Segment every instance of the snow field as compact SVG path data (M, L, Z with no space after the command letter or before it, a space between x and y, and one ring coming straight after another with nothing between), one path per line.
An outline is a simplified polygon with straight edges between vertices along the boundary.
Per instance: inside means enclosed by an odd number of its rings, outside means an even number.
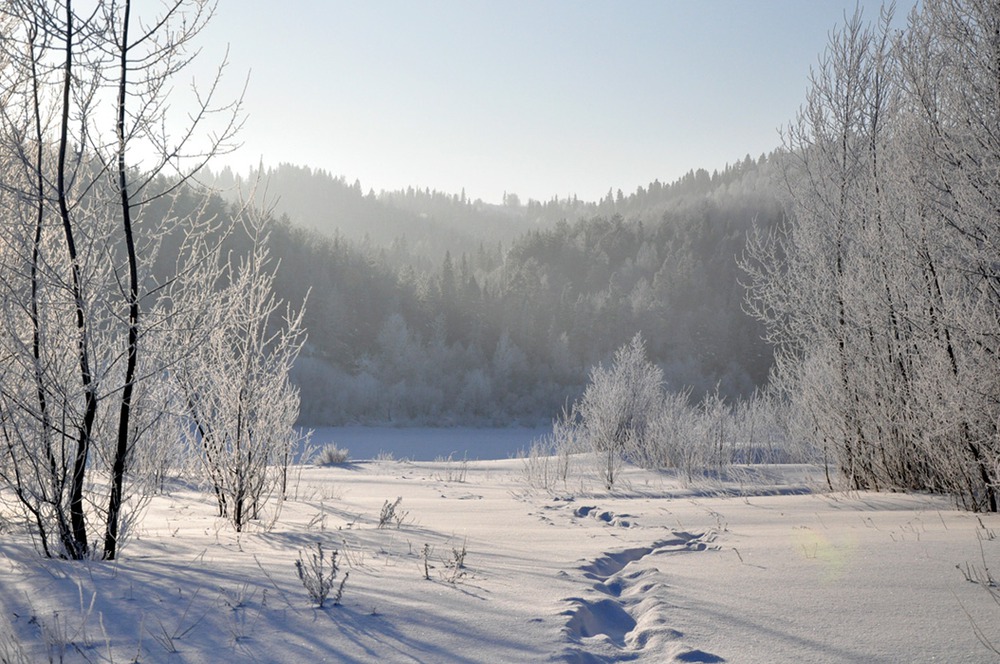
M1000 555L1000 517L956 512L945 499L897 494L803 493L823 472L805 467L761 467L692 488L673 475L627 468L621 490L607 492L582 472L561 491L541 491L526 485L523 460L490 461L357 462L338 467L301 467L293 495L273 521L240 534L216 516L211 495L179 483L155 498L120 561L79 563L38 559L26 538L9 528L0 543L1 660L87 662L660 662L989 662L995 658L977 639L973 621L993 643L1000 643L1000 609L980 585L970 583L956 566L990 567ZM294 562L318 543L339 551L339 579L349 573L341 605L315 609L295 572ZM399 497L398 519L378 528L381 507ZM453 565L464 547L463 568Z

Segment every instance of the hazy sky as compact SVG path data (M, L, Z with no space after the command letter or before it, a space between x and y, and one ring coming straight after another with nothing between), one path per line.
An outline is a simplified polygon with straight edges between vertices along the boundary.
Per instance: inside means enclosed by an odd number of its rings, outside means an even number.
M668 183L692 168L716 169L748 153L755 157L780 145L779 128L791 119L803 100L809 71L826 45L830 29L855 8L854 0L669 0L616 2L589 0L455 0L451 1L221 0L216 18L205 34L204 66L229 43L229 80L235 84L250 72L242 150L225 161L242 170L262 157L266 166L288 162L322 168L376 190L423 186L498 203L505 191L541 200L575 194L586 200L599 199L611 188L628 192L655 179ZM861 1L866 17L877 18L880 1ZM897 0L899 25L916 0Z

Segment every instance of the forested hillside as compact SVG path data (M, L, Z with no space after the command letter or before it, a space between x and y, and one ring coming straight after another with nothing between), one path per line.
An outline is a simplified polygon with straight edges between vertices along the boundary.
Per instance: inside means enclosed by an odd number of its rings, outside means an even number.
M297 226L317 231L324 235L341 237L360 247L392 249L397 254L426 268L441 258L443 245L458 251L472 251L482 242L510 241L534 226L518 205L500 206L466 199L463 193L453 194L410 187L404 191L376 193L372 190L364 191L359 180L349 184L346 178L333 176L324 170L289 164L281 164L274 168L252 169L246 174L234 174L227 168L216 174L206 170L204 180L232 200L241 196L290 219Z
M302 391L302 420L312 425L348 422L479 423L545 422L581 393L590 369L641 330L647 340L650 358L662 367L671 390L691 389L696 397L717 387L727 396L746 395L765 381L772 359L759 324L743 312L744 293L737 265L753 222L770 229L782 214L771 181L772 163L747 158L721 173L693 172L671 185L652 184L626 196L619 191L594 204L568 199L522 203L511 194L503 207L432 192L361 193L361 188L307 169L278 168L285 175L267 184L288 216L272 238L273 252L281 261L276 288L285 300L298 303L308 294L305 322L310 339L294 373ZM323 191L334 235L304 227L287 209L318 208L308 200L289 207L290 199L306 195L308 187L283 190L278 183L311 182ZM367 238L335 224L354 215L366 220ZM506 229L526 229L505 242L497 225L502 219Z

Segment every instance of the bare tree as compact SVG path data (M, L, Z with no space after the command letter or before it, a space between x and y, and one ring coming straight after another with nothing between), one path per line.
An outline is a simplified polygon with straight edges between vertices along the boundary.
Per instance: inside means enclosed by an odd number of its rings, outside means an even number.
M642 334L636 334L630 343L617 350L611 367L598 366L591 371L590 380L577 408L584 430L584 435L601 461L602 479L609 490L615 484L623 455L628 449L643 447L651 417L661 403L663 390L663 372L647 359Z
M816 73L803 111L786 136L790 222L779 236L753 238L745 265L751 284L750 310L765 322L778 349L776 379L817 445L837 461L852 488L900 488L949 492L970 508L996 510L998 442L997 351L1000 315L1000 277L996 265L1000 187L995 180L1000 156L1000 49L994 36L1000 31L1000 6L984 0L933 0L912 13L906 32L892 35L886 10L875 27L864 25L858 13L832 35L830 48Z
M79 558L94 554L91 527L103 529L103 557L111 559L118 555L127 479L142 443L159 424L168 395L157 384L173 359L155 349L171 318L163 298L164 286L150 272L161 241L182 221L171 215L145 215L149 203L176 194L208 156L226 149L239 124L239 103L215 105L216 79L196 102L189 126L176 128L165 121L165 98L172 80L191 59L187 47L210 19L213 4L196 0L174 0L148 23L134 17L130 0L88 3L82 15L71 1L13 0L0 9L6 30L1 44L5 100L0 145L4 166L0 188L7 201L0 282L7 296L1 345L10 362L0 384L5 416L0 429L7 447L2 477L34 524L44 554ZM196 132L215 110L227 118L207 142L195 146ZM104 477L110 478L105 500L96 497ZM137 411L137 394L152 397ZM130 163L138 153L144 154L141 167Z
M1000 323L1000 269L997 265L1000 199L996 170L1000 160L1000 46L995 39L1000 26L1000 9L995 2L942 0L930 3L912 17L901 48L903 79L908 95L905 166L911 179L915 222L909 236L922 266L923 297L928 311L927 354L936 361L936 372L925 376L926 407L947 425L937 439L962 460L963 472L950 474L952 490L962 492L970 506L997 511L998 411L997 358Z
M171 81L191 60L187 47L201 32L214 11L214 4L200 0L193 2L176 0L165 7L163 14L146 23L133 19L131 0L112 1L99 7L102 21L109 29L104 48L116 75L109 80L117 89L114 139L109 151L95 145L95 153L110 156L104 163L117 184L128 278L121 294L128 307L124 349L125 367L120 394L118 426L111 476L111 489L108 502L104 548L105 557L114 558L117 547L119 515L121 510L123 485L133 440L131 422L142 331L140 315L143 298L137 249L136 224L142 221L142 208L150 199L168 193L151 191L150 183L170 171L178 171L170 187L182 185L204 164L208 157L231 149L229 143L239 126L239 102L227 103L216 109L214 98L219 79L218 74L201 100L189 125L180 129L180 136L175 138L166 132L166 95ZM204 117L221 111L226 115L223 127L205 144L192 151L192 137ZM129 157L135 145L144 142L153 148L153 161L138 173L130 170ZM187 156L193 163L179 162L181 156Z
M248 210L241 216L253 247L247 256L225 260L219 285L204 294L207 306L189 309L196 316L181 328L198 334L201 329L209 332L196 351L182 360L173 372L191 423L189 430L217 496L220 517L227 517L240 532L250 520L258 518L267 501L274 495L280 503L285 490L286 470L300 440L294 428L299 408L298 389L289 381L289 373L305 338L302 323L302 308L295 312L276 299L272 289L277 266L270 262L268 247L269 216L254 214ZM187 347L191 339L180 343Z

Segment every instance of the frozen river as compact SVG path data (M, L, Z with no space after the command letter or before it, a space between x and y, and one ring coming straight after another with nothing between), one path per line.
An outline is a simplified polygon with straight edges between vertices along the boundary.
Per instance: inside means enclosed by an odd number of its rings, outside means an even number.
M408 459L416 461L432 461L438 458L447 458L477 460L506 459L517 455L518 451L528 449L535 439L551 431L551 427L531 428L518 427L502 428L406 428L348 426L344 427L322 427L314 429L312 445L318 449L330 444L335 444L342 449L347 447L351 460L373 459L381 453L387 453L398 459Z

